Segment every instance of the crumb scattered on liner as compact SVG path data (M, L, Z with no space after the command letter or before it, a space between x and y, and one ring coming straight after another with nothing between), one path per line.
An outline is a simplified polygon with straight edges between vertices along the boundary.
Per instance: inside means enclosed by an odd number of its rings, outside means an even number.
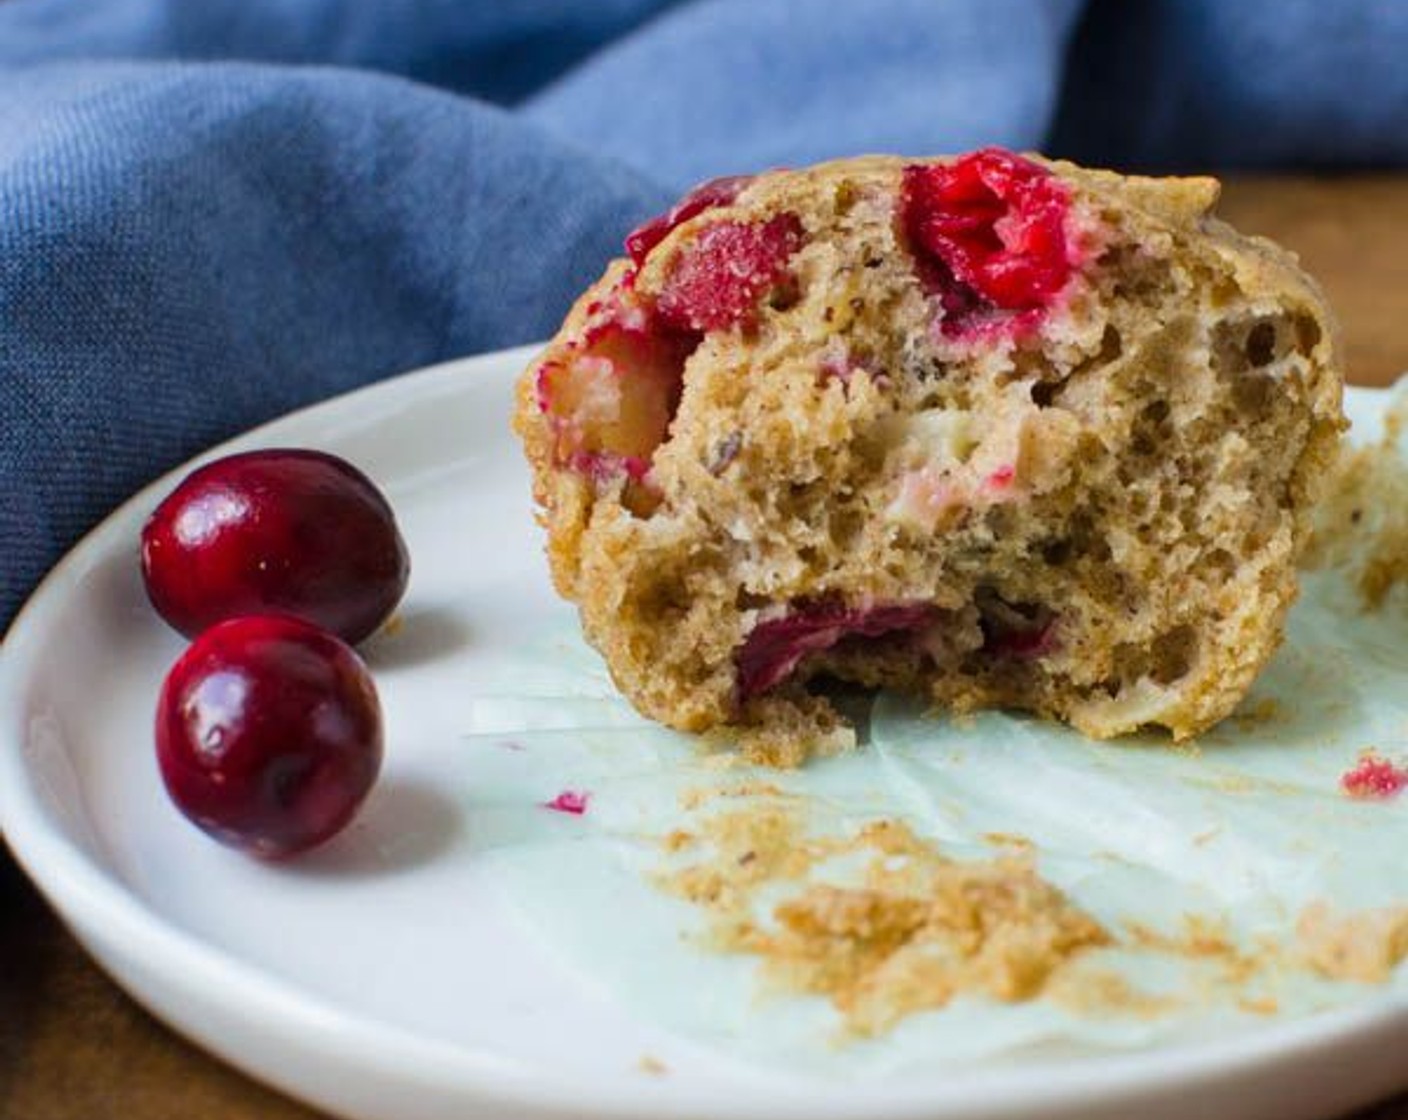
M752 953L762 958L765 979L773 989L826 996L841 1014L847 1031L860 1036L880 1034L911 1013L942 1007L961 993L979 993L1008 1003L1034 998L1082 950L1109 942L1105 929L1038 874L1024 851L1006 851L989 860L961 861L947 858L902 822L875 820L846 837L808 835L804 806L767 796L705 816L692 832L674 832L664 841L668 851L687 850L698 858L660 873L661 887L704 908L710 919L705 943L715 950ZM864 861L857 884L841 886L809 875L847 857ZM783 882L797 888L760 916L759 895Z
M1310 904L1303 912L1297 924L1297 933L1302 958L1305 964L1327 979L1356 981L1364 983L1384 983L1396 967L1408 957L1408 904L1338 915L1324 902Z
M679 799L688 821L660 839L667 862L654 876L657 886L702 908L707 920L700 944L711 950L759 957L765 988L773 993L821 995L838 1011L844 1037L877 1037L915 1013L939 1010L963 995L1014 1004L1042 998L1074 1014L1152 1018L1222 997L1246 1014L1264 1016L1278 1012L1274 983L1295 972L1337 981L1383 983L1408 955L1408 905L1360 912L1337 912L1323 901L1307 906L1283 942L1263 937L1251 946L1240 942L1221 915L1187 914L1172 932L1132 919L1116 930L1098 921L1038 872L1037 848L1027 837L997 832L984 838L996 851L991 858L956 860L900 820L875 819L842 836L813 833L805 801L761 781L686 790ZM1196 965L1199 983L1175 992L1145 991L1104 962L1103 950L1150 953Z

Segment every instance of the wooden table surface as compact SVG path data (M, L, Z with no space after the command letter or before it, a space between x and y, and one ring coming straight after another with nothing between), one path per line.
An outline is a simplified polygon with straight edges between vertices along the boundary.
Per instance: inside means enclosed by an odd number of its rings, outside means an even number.
M149 1120L316 1120L318 1115L238 1075L183 1040L139 1009L90 962L7 856L0 851L0 1117L4 1120L94 1120L103 1116ZM1321 179L1250 179L1229 183L1220 210L1239 228L1273 237L1301 253L1305 266L1322 281L1344 324L1350 380L1363 384L1386 384L1408 366L1408 175ZM1408 1120L1407 1095L1358 1116L1355 1120Z

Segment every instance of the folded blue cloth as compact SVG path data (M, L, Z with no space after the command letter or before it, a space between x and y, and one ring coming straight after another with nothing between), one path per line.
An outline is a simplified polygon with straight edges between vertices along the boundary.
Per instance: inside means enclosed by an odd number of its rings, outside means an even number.
M1231 5L1215 0L945 0L874 0L850 4L780 0L0 0L0 536L5 540L0 627L65 547L135 488L208 444L287 409L418 365L545 336L630 228L700 177L868 151L951 152L994 142L1129 166L1408 162L1408 6L1389 0L1281 0Z

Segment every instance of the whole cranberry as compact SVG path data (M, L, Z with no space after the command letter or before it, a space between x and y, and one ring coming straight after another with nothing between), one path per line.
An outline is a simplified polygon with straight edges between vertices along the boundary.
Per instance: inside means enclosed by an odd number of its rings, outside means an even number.
M286 613L311 620L355 644L373 632L390 614L404 592L409 574L408 555L388 502L364 474L337 456L313 450L273 449L232 455L202 466L186 477L152 514L142 530L142 570L148 597L163 619L190 638L221 619L255 613Z
M288 616L265 615L226 620L201 634L171 668L160 691L155 726L158 763L166 788L178 808L197 825L222 842L264 857L281 857L307 849L331 837L347 823L367 795L381 766L383 743L380 706L370 674L356 653L336 636L308 622Z

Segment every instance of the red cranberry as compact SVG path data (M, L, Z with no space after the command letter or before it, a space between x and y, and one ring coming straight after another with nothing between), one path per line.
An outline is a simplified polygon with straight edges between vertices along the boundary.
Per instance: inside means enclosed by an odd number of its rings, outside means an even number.
M675 258L656 303L660 317L678 330L701 332L726 328L751 317L760 298L787 280L789 259L802 243L805 231L795 214L785 213L758 224L724 220L707 227Z
M1001 149L991 148L969 154L948 164L912 165L904 169L900 201L899 222L916 257L925 287L937 294L945 310L944 333L961 334L973 321L996 315L1037 311L1048 306L1070 277L1073 266L1065 235L1065 218L1069 208L1069 192L1046 168Z
M311 620L354 644L370 634L388 617L405 590L409 572L408 556L389 504L367 477L342 459L319 451L279 449L235 454L194 470L155 510L142 530L142 569L148 597L165 620L188 637L223 619L255 613L287 613Z
M788 615L757 624L748 635L736 656L738 698L743 701L771 690L788 678L807 655L828 650L846 638L876 638L893 634L918 632L932 624L935 609L924 603L895 603L864 608L850 608L837 604L809 604L796 606Z
M1408 768L1396 766L1389 760L1373 754L1368 754L1361 758L1356 765L1341 777L1341 787L1349 796L1362 799L1386 799L1396 796L1408 787Z
M625 248L636 265L640 265L652 249L680 224L709 209L731 204L755 176L739 175L713 179L696 186L678 201L669 211L650 220L633 230L625 239Z
M287 616L246 616L222 622L200 635L169 671L160 693L156 719L157 758L166 787L177 807L198 826L224 843L264 857L281 857L307 849L331 837L347 823L368 793L380 768L383 750L380 707L371 676L355 652L335 636L306 621Z
M541 807L566 814L580 816L586 814L591 795L584 791L566 789L557 794L552 800L543 803Z

